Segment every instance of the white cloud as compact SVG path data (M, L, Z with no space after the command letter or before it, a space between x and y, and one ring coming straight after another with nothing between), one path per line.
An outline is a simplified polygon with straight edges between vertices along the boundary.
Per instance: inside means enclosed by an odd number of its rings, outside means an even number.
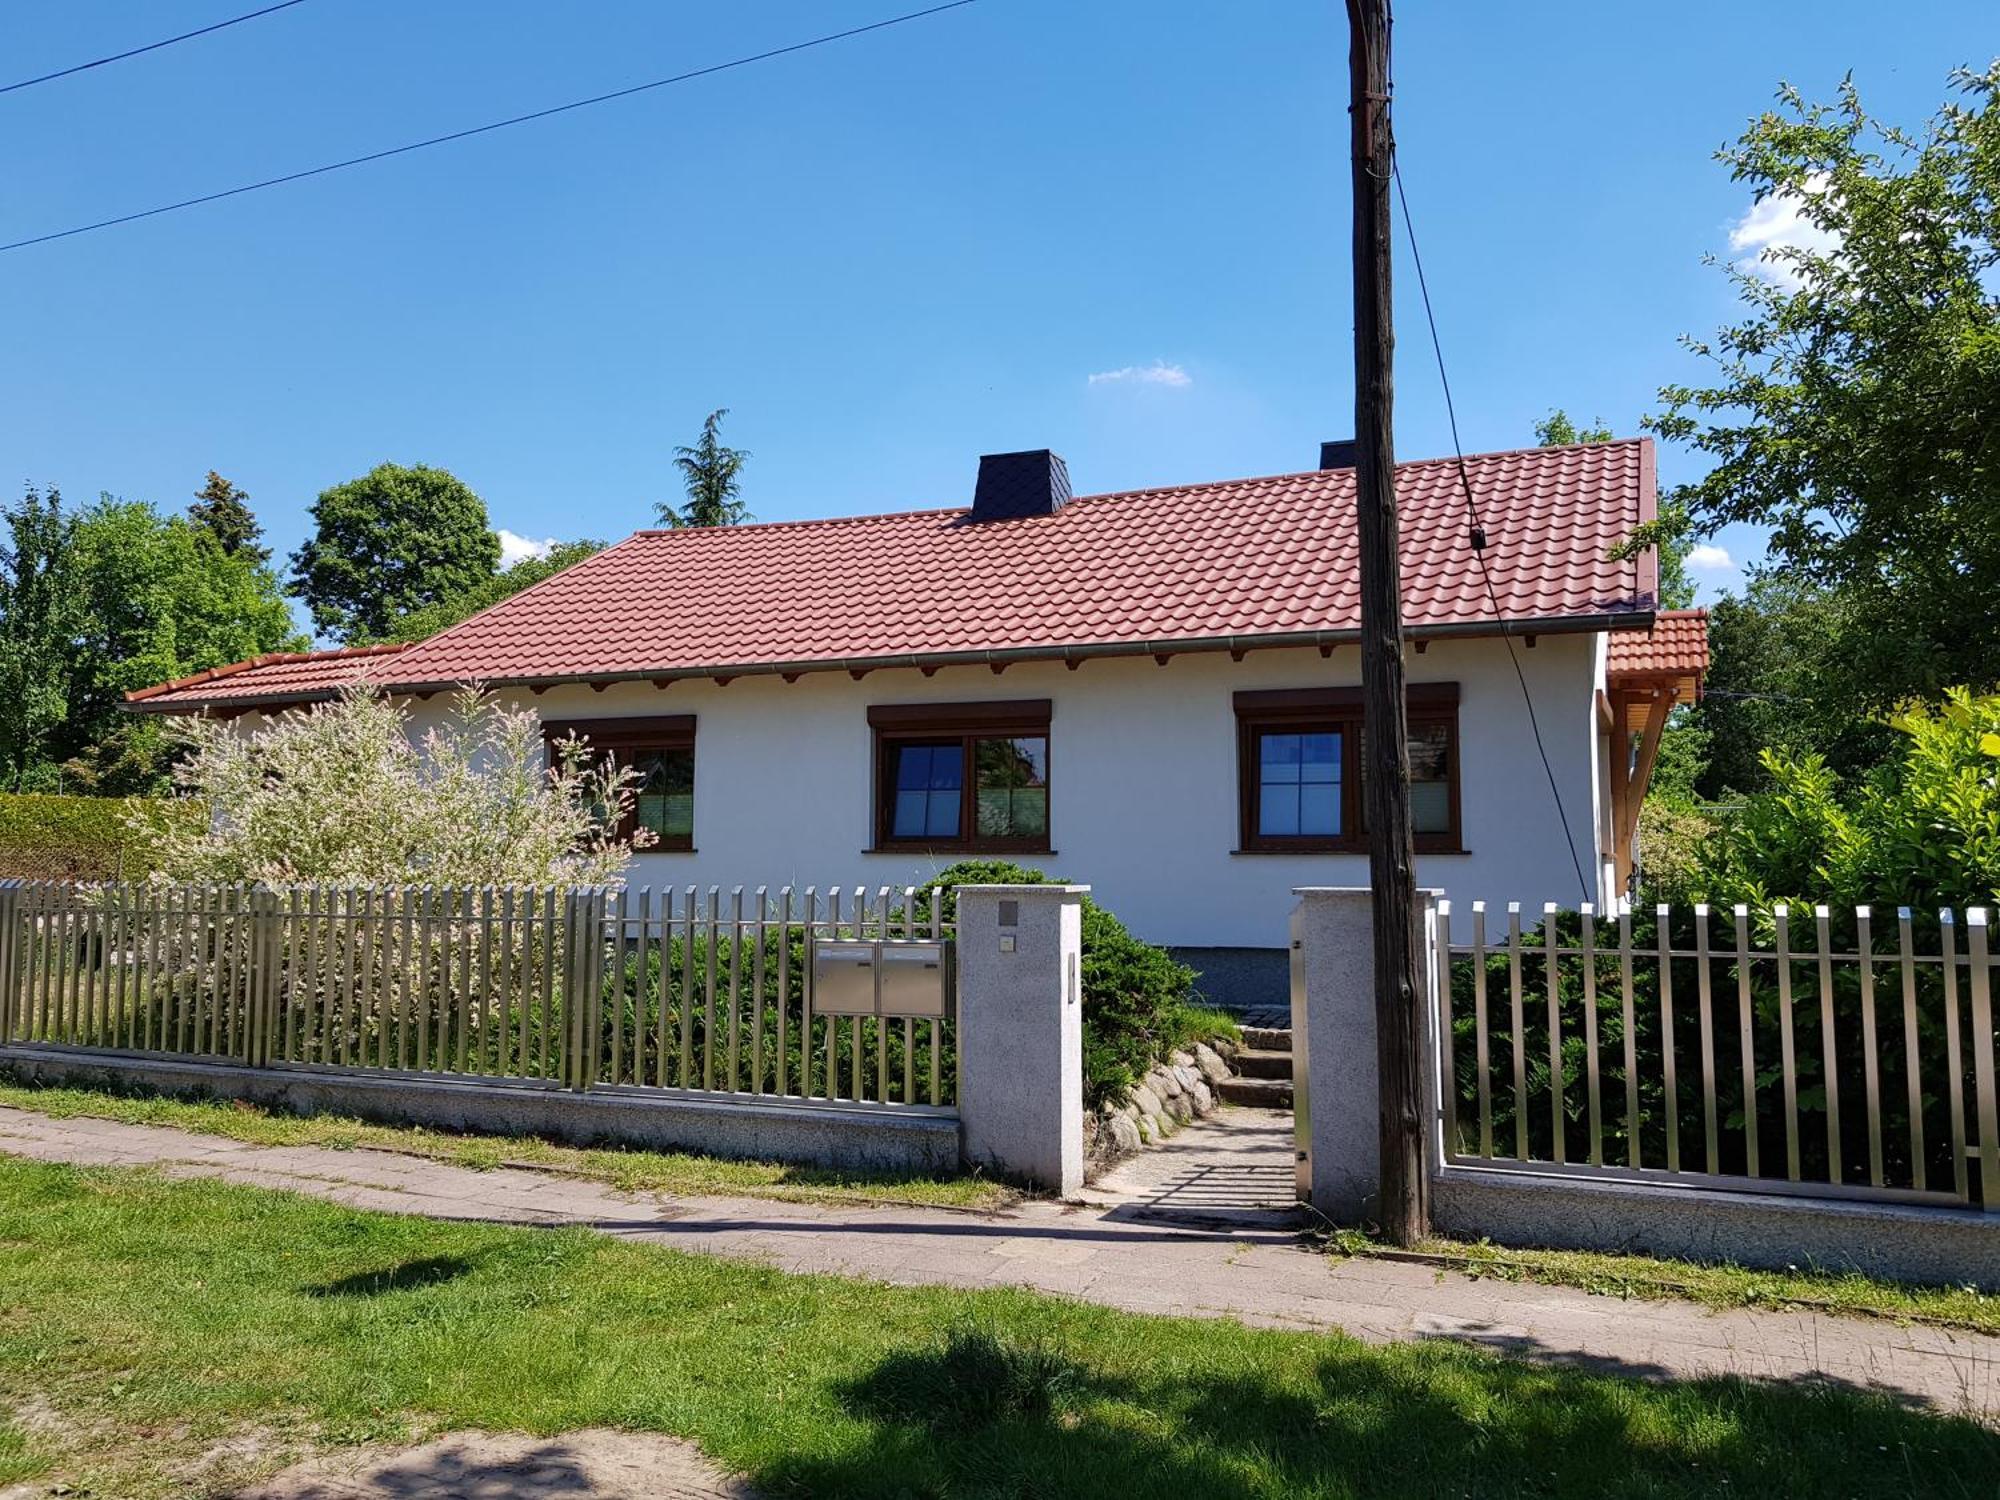
M1786 261L1771 259L1769 251L1794 247L1817 253L1831 253L1839 248L1838 238L1811 222L1804 213L1805 199L1800 193L1788 189L1767 196L1751 205L1730 229L1729 248L1739 256L1734 264L1788 290L1801 285L1794 267ZM1824 191L1829 178L1822 172L1807 177L1805 193L1814 195Z
M1128 366L1117 369L1093 373L1088 376L1088 385L1129 384L1157 385L1172 388L1184 388L1192 384L1192 379L1181 365L1157 361L1147 366Z
M558 542L554 537L537 540L519 535L505 528L496 528L501 547L500 566L505 568L528 559L545 556Z
M1686 566L1698 570L1724 572L1735 571L1736 565L1726 548L1717 544L1701 543L1692 547L1686 558Z

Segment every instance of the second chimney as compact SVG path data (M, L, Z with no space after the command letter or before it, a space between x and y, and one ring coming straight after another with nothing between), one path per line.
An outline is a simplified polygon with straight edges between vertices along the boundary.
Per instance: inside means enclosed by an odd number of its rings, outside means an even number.
M1011 519L1054 514L1073 497L1065 460L1048 449L981 455L970 520L979 521Z

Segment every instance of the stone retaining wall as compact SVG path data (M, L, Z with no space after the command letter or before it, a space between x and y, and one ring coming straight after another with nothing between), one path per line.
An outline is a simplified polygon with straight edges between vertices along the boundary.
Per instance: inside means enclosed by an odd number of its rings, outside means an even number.
M1090 1175L1095 1176L1121 1160L1168 1138L1189 1121L1211 1115L1219 1105L1214 1086L1233 1074L1228 1062L1236 1050L1234 1043L1220 1040L1173 1051L1165 1061L1155 1065L1118 1105L1104 1107L1085 1119L1085 1152Z

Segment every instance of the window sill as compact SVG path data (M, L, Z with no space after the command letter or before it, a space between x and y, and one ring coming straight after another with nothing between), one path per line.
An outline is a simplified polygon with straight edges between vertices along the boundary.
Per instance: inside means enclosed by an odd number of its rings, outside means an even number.
M965 856L970 855L999 857L1014 856L1044 857L1057 855L1057 851L1050 847L997 846L984 844L932 844L901 843L866 847L860 852L867 855Z
M1280 848L1235 848L1230 851L1231 857L1315 857L1338 856L1366 858L1370 852L1366 845L1331 845L1319 847ZM1414 852L1419 857L1468 857L1472 851L1464 848L1429 848L1417 847Z
M663 855L690 855L698 853L698 849L692 845L668 845L656 844L641 850L633 850L634 857L647 857Z

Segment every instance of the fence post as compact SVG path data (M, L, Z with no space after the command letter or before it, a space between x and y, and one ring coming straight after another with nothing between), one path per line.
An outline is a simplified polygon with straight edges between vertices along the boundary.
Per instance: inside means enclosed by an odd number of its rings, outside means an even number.
M993 886L958 887L956 944L960 1001L957 1027L962 1154L968 1162L1068 1197L1083 1186L1081 978L1081 904L1088 886Z
M0 880L0 1044L14 1040L14 1028L19 1005L21 966L19 960L19 933L21 881L17 879Z
M277 948L278 899L276 893L260 886L247 893L250 916L249 966L250 978L242 1060L250 1067L268 1066L272 1055L271 1039L277 1020L281 976L276 958Z
M1299 1114L1300 1194L1321 1216L1353 1226L1371 1220L1377 1210L1381 1169L1380 1076L1374 994L1373 891L1363 888L1299 888L1292 921L1295 1094ZM1418 993L1420 1036L1427 1056L1422 1069L1427 1171L1440 1166L1438 986L1449 978L1438 972L1435 919L1440 891L1418 890L1412 951L1419 956Z

